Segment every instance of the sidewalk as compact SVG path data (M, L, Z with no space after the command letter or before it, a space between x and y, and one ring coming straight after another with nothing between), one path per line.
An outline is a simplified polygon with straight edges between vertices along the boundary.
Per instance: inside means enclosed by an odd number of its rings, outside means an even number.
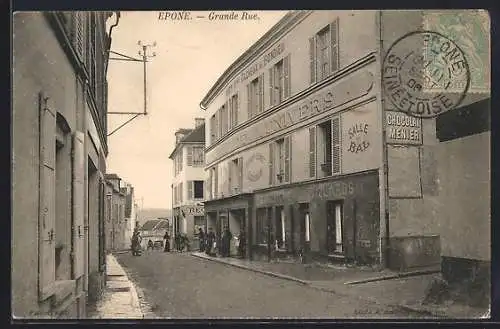
M140 307L137 291L124 270L113 255L109 254L106 259L106 274L107 278L106 289L101 298L97 303L94 309L90 311L89 317L93 319L141 319L144 317Z
M200 252L191 252L193 256L256 272L306 285L311 288L360 299L382 305L399 308L408 311L421 313L432 318L452 318L456 319L479 318L484 315L486 311L464 305L423 305L422 302L424 298L426 289L431 282L441 276L437 269L400 273L388 270L376 270L369 268L353 268L342 266L311 264L261 262L230 258L212 257Z

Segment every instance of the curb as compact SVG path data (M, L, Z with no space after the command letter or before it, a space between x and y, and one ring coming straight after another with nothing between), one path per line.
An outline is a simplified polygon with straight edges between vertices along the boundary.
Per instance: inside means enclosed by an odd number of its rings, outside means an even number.
M394 279L398 279L402 278L415 276L432 274L436 274L442 272L439 270L434 269L430 270L425 270L409 272L393 274L394 275L387 275L373 278L351 281L346 282L343 284L348 285L353 285L372 282L382 281Z
M144 313L140 304L138 295L134 284L130 278L129 274L118 261L114 255L109 255L107 256L113 257L118 266L119 266L125 275L127 279L130 289L129 291L131 299L131 304L134 309L138 310L139 315L140 314L139 318L144 319Z
M227 262L220 260L216 258L194 254L195 253L191 253L192 256L198 258L213 261L222 264L234 267L259 273L269 276L295 282L304 285L309 285L311 284L307 281L303 280L290 276L273 272L258 269L242 265Z

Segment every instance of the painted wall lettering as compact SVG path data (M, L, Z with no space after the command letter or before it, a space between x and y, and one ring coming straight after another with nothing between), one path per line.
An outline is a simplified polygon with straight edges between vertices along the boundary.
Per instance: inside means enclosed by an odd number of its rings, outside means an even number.
M354 153L358 153L366 151L370 147L370 142L368 138L368 131L369 125L366 123L362 122L356 124L348 129L348 134L350 141L348 152Z
M230 137L218 145L208 151L206 155L206 163L208 165L227 154L238 148L266 137L294 125L368 94L372 87L373 83L373 74L368 71L361 71L354 74L348 78L324 88L299 102L287 108L268 116Z
M404 113L398 112L388 111L386 112L387 138L387 142L393 144L403 144L420 145L422 142L421 119L415 117L409 116Z

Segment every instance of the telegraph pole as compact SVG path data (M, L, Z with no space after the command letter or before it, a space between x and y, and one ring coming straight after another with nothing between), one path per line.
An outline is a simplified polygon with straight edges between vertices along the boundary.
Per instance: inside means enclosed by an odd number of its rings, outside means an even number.
M149 44L143 43L142 41L138 41L138 46L142 47L142 50L139 50L138 54L143 57L139 59L113 51L108 52L121 57L110 57L109 60L139 62L143 62L143 89L144 105L143 112L107 112L108 114L129 115L135 115L117 128L107 135L108 137L117 131L136 118L140 115L147 115L147 65L148 59L156 56L156 52L148 53L148 49L156 46L156 42Z

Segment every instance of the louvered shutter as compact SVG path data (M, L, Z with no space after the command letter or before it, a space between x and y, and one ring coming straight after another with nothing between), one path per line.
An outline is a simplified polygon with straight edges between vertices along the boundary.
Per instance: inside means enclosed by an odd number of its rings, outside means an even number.
M235 96L232 96L229 100L228 104L229 108L229 131L233 129L234 125L233 126L234 118L234 114L233 97Z
M309 177L313 178L314 177L316 176L316 127L310 127L309 130Z
M330 33L331 43L330 47L331 51L331 72L336 72L339 68L339 50L338 39L339 25L339 21L338 17L335 21L330 24Z
M269 185L273 185L274 183L274 142L270 142L272 143L269 143Z
M291 71L290 54L289 54L283 59L284 79L284 97L285 99L291 96L291 77L290 75Z
M215 178L214 179L214 183L215 187L214 192L214 198L217 198L218 196L218 166L215 166L214 169Z
M180 201L182 204L183 200L183 182L181 182L179 186Z
M187 146L187 166L193 166L193 147L191 146Z
M264 73L263 73L259 76L258 81L259 99L259 107L258 111L259 113L263 111L264 107L264 86L263 88L264 80Z
M248 119L251 119L253 116L253 112L252 99L253 97L251 93L252 92L252 88L251 87L252 83L249 83L247 86L247 111Z
M85 185L84 181L85 167L85 153L84 142L85 134L82 132L78 131L73 134L73 167L73 179L72 183L73 187L73 206L73 259L73 274L74 280L84 274L84 231L84 193Z
M184 149L180 148L179 153L179 171L182 171L183 169L183 150Z
M316 66L316 43L315 38L314 36L309 39L309 49L310 69L310 82L311 84L315 83L317 79Z
M39 295L42 300L46 299L53 293L55 281L55 213L56 201L55 197L56 179L55 167L56 161L56 112L48 106L47 107L45 94L41 93L39 103L39 128L40 140L39 149L40 163L39 172L40 178L39 201L39 243L40 247L39 256Z
M239 112L241 108L241 99L239 91L236 95L236 100L235 105L236 103L236 108L234 112L234 126L237 126L239 122Z
M238 160L238 192L241 193L243 189L243 157L239 157Z
M336 174L340 173L341 167L341 126L340 117L335 117L337 118L332 119L332 174Z
M75 15L75 36L74 41L76 50L81 62L85 61L84 51L85 51L84 45L85 41L85 13L83 12L76 12Z
M271 107L275 105L275 96L274 85L275 87L274 78L274 66L269 69L269 89L270 107Z
M290 182L291 168L291 138L292 137L288 136L284 138L284 150L285 154L284 165L284 182Z
M207 193L208 199L213 199L212 186L212 182L213 176L212 169L209 169L208 185L208 195Z
M188 181L187 184L188 188L187 193L187 199L190 200L194 199L193 188L194 181Z
M233 175L234 171L235 171L233 167L234 165L234 161L232 160L230 161L228 161L228 180L227 178L228 184L228 191L229 195L232 195L234 191L233 186Z
M224 106L224 133L226 134L229 130L229 113L228 104L227 100Z

